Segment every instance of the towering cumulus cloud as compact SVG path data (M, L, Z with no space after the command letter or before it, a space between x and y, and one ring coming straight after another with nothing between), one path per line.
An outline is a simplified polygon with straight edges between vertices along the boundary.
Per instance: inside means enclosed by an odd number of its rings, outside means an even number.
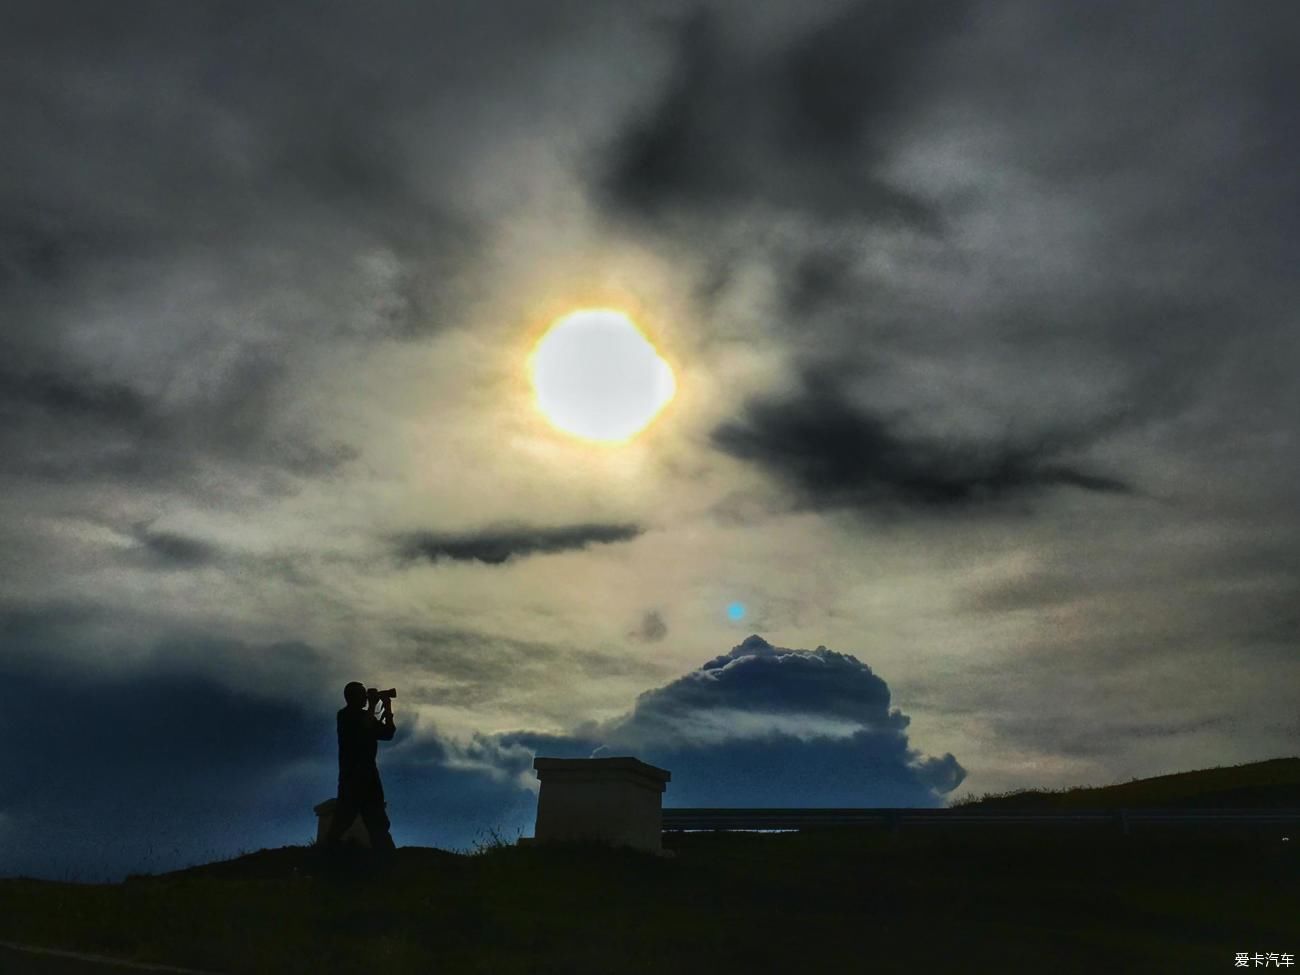
M605 723L584 722L569 736L542 736L520 733L500 736L502 746L527 745L541 754L572 757L630 754L673 771L670 805L732 806L933 806L964 779L965 771L952 754L926 759L908 745L909 718L891 705L889 687L865 662L820 646L813 651L776 647L754 634L729 651L665 686L642 693L630 713Z

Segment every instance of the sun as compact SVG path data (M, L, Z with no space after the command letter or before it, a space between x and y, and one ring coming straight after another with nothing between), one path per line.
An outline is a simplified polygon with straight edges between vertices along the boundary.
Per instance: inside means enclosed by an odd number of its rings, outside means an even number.
M580 439L602 443L625 443L647 428L676 394L675 373L629 316L614 309L584 309L571 312L554 321L529 356L528 368L538 408L554 427Z

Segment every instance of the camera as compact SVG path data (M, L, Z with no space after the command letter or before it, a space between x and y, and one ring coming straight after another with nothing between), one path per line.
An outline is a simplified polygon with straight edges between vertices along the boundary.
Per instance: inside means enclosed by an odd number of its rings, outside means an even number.
M369 688L367 692L368 699L375 700L389 700L394 699L397 695L396 689L380 690L373 688Z

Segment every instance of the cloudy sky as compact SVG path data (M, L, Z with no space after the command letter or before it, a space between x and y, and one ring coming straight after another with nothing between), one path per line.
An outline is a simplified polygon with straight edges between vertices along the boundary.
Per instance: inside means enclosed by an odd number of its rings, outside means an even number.
M467 848L485 827L532 833L535 755L631 754L672 771L665 805L939 805L972 792L1105 782L1295 754L1300 530L1297 97L1300 8L1289 2L759 2L128 3L6 2L0 16L0 679L0 872L93 879L307 840L337 777L334 718L346 680L398 687L398 736L379 756L397 843ZM537 409L527 357L557 316L591 306L630 314L674 372L678 394L641 434L618 446L571 437Z

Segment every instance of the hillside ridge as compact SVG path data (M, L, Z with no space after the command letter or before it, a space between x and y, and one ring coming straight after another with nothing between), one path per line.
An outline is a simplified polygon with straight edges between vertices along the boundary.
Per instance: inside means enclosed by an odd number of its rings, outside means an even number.
M1085 786L1056 790L1018 790L956 801L949 808L1160 808L1281 808L1300 807L1300 757L1283 757L1231 766L1221 766L1185 772L1171 773L1102 786Z

